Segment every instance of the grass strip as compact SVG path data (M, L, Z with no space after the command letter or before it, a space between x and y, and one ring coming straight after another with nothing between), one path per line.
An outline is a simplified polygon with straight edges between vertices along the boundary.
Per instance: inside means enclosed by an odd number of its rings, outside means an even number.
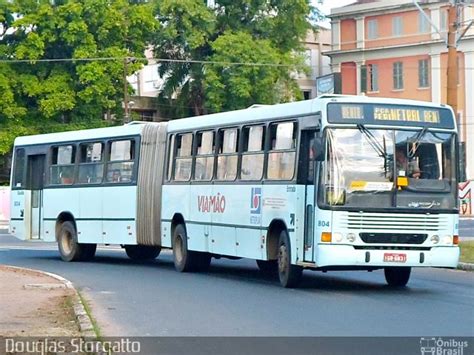
M463 241L459 243L461 253L460 257L460 261L462 262L469 263L474 263L474 241Z
M79 290L77 290L78 295L82 304L83 304L85 311L91 321L95 335L97 340L101 342L103 341L101 330L95 319L92 314L90 306L87 301Z

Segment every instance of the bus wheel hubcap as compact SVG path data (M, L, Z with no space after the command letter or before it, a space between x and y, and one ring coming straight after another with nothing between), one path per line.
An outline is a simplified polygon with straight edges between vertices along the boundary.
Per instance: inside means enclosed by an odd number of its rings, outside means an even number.
M180 235L178 235L176 239L176 259L178 263L182 263L181 262L183 259L183 245L182 236Z
M279 249L279 256L278 260L279 272L281 273L285 273L287 268L288 259L287 250L285 245L281 245Z
M62 236L61 241L62 248L66 254L70 254L72 249L72 237L69 232L64 232Z

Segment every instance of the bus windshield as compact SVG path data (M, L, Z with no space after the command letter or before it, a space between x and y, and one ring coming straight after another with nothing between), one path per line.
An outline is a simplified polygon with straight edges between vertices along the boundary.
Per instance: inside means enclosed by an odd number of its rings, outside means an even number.
M360 124L357 128L330 128L326 130L327 158L321 175L322 193L320 194L323 204L356 208L413 208L452 209L456 208L455 190L456 186L455 161L455 134L434 132L426 128L419 130L368 129Z

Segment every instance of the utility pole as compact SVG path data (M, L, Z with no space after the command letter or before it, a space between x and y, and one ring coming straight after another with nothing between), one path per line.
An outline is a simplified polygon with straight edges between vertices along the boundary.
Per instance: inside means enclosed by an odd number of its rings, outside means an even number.
M456 116L458 111L458 75L457 46L457 37L456 39L458 28L458 10L459 2L458 0L454 0L448 9L448 41L447 39L448 53L447 78L447 104L451 106Z
M124 81L124 123L129 123L130 119L129 110L128 86L127 75L127 71L128 57L125 57L124 60L123 83Z
M448 49L447 87L447 104L453 108L455 115L457 115L458 109L458 74L459 72L457 56L457 49L460 41L468 31L470 27L474 25L474 19L468 22L463 32L459 34L459 29L463 27L460 14L463 8L467 5L472 3L472 1L460 0L449 0L450 5L448 9L448 34L447 38L443 38L444 36L421 7L418 0L413 0L413 3L431 25L431 26L446 42Z

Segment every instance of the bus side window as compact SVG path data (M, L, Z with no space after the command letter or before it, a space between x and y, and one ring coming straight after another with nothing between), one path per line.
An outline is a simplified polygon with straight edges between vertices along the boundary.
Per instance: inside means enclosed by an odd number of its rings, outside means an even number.
M174 181L189 181L191 177L192 155L192 149L193 135L191 132L186 134L181 134L176 136L176 155L175 162Z
M94 184L101 183L103 178L103 144L99 142L93 143L84 143L79 146L80 156L78 174L78 183L89 184Z
M294 122L283 122L285 123L272 124L270 127L271 149L268 155L268 161L267 178L273 180L290 180L293 178L295 169L296 147L296 131Z
M52 147L52 152L50 172L50 183L54 185L70 185L74 183L74 173L75 163L76 147L73 145L66 145L60 146Z
M237 128L230 128L232 129L219 130L219 145L217 167L217 180L232 181L236 180L237 174L238 152L238 132L239 132Z
M13 176L13 183L12 187L15 188L15 187L19 188L24 186L25 172L25 149L21 148L15 150Z
M172 135L169 140L168 157L168 163L167 180L169 181L172 179L173 165L174 160L175 156L175 135Z
M117 183L132 182L135 153L135 140L120 140L110 142L109 159L107 163L107 168L106 181L112 183Z
M258 126L248 126L243 128L243 145L241 169L241 180L259 180L263 177L264 155L264 150L263 150L265 138L265 127L260 125Z
M215 148L214 144L214 131L208 131L206 132L200 132L196 135L197 143L197 148L195 164L195 180L210 181L213 175L214 159L214 152Z

